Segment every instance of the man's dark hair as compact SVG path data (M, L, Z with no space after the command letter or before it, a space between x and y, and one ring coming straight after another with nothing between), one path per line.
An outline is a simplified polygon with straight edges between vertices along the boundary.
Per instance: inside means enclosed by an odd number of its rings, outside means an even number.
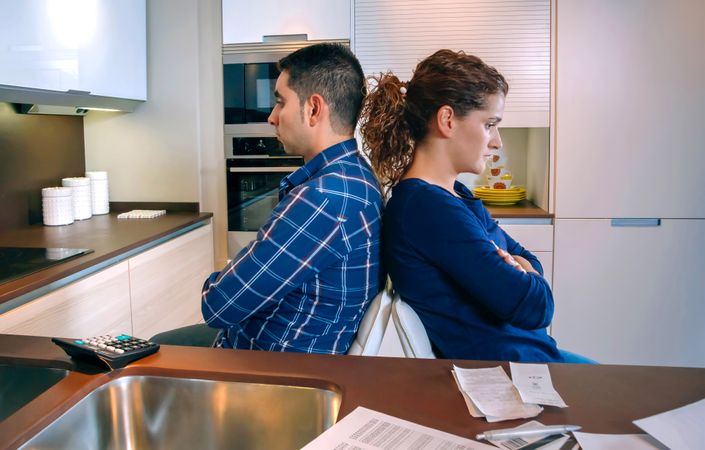
M315 93L321 95L328 105L331 112L331 125L334 131L340 134L352 133L355 128L366 92L366 88L364 76L360 63L354 54L346 47L339 44L321 43L305 47L281 59L278 64L281 71L287 71L289 77L288 86L299 96L302 108L306 100Z

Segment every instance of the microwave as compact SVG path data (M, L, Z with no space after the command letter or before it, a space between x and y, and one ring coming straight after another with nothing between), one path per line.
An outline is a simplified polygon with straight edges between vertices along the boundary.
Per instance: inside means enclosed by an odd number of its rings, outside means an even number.
M274 92L277 79L280 73L278 69L278 61L294 51L319 41L305 41L305 35L294 35L290 36L267 36L265 42L245 44L223 44L223 81L224 125L226 134L245 136L273 135L274 131L267 121L276 102ZM349 45L346 39L337 41L326 41Z

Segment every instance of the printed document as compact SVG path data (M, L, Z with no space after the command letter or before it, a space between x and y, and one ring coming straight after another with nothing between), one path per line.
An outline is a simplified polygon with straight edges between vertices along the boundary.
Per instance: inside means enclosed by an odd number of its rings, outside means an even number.
M645 434L627 434L623 435L617 434L599 434L579 432L573 432L574 437L576 438L582 450L669 450L655 439Z
M478 410L487 417L487 422L534 417L544 410L540 406L532 404L524 404L517 390L501 366L492 368L466 369L455 366L453 370L461 390L466 393L471 401Z
M307 445L301 450L403 450L407 449L422 450L448 449L453 450L495 450L494 447L468 439L417 424L362 407L357 407L353 412L346 416Z
M703 448L705 441L705 399L694 403L669 411L632 422L672 450Z
M511 377L514 385L518 390L521 397L524 402L565 408L567 405L553 386L549 370L547 364L536 364L518 363L510 362Z

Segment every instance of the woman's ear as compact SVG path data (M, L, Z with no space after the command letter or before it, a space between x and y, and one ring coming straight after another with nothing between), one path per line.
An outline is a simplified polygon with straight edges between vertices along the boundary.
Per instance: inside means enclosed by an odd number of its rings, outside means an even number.
M453 108L447 105L442 105L438 110L436 116L436 124L439 132L441 136L446 138L450 137L455 126L454 121L454 113Z

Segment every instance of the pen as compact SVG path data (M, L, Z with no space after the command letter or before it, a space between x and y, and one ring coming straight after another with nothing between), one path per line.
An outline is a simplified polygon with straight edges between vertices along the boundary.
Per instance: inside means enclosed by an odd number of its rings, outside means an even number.
M507 440L519 437L524 437L540 435L548 436L549 435L561 434L576 431L581 429L581 426L571 425L551 425L539 428L513 428L492 430L477 434L476 439L495 440Z

